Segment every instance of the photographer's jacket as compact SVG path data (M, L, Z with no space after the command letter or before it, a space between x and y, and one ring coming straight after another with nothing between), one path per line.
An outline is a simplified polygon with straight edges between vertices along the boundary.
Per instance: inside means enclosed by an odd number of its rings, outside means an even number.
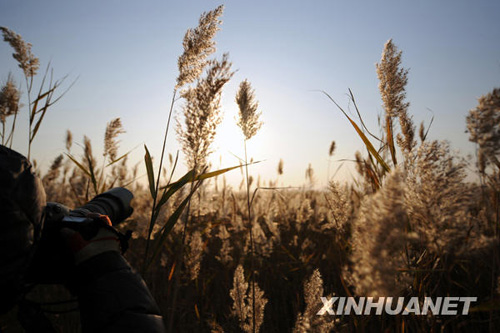
M135 273L121 255L117 252L107 252L88 260L77 267L72 283L75 291L79 298L82 326L83 332L165 332L164 324L158 308L146 285L139 274Z

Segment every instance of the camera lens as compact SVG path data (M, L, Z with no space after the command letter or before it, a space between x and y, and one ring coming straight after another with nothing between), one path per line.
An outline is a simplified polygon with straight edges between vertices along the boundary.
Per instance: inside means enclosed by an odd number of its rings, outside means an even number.
M109 217L113 225L119 224L131 215L133 211L132 207L130 205L133 195L130 191L124 188L118 187L119 188L114 188L97 196L86 204L70 212L70 216L86 216L87 213L91 212L106 215Z

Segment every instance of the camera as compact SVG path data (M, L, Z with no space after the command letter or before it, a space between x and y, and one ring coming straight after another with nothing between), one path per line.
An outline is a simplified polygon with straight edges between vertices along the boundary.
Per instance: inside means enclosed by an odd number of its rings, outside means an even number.
M48 203L45 209L45 216L41 236L26 276L26 282L36 284L58 284L67 281L69 271L73 264L72 254L68 250L60 231L64 228L70 228L80 233L84 239L90 239L94 237L100 228L110 228L115 232L120 240L122 251L126 250L127 242L131 234L130 230L125 235L112 228L122 222L132 214L133 210L130 203L134 195L127 189L118 187L98 195L82 206L72 210L60 203ZM104 222L99 216L107 216L111 225Z

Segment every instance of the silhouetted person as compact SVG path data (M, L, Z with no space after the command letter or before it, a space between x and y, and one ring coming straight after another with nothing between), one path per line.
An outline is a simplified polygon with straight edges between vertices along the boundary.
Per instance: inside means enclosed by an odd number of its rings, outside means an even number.
M73 229L67 228L60 229L60 235L65 244L59 251L67 251L73 259L73 264L61 268L65 276L65 284L78 298L83 332L165 332L164 324L158 308L152 296L140 275L135 272L121 255L118 233L111 227L104 225L98 228L97 234L89 239ZM45 193L40 179L35 175L29 162L25 157L3 146L0 146L0 314L8 311L15 305L21 302L28 291L27 282L27 272L33 263L33 259L38 247L44 224L44 211L46 204ZM50 331L50 327L32 322L24 327L29 331L39 332ZM90 217L107 220L105 215Z

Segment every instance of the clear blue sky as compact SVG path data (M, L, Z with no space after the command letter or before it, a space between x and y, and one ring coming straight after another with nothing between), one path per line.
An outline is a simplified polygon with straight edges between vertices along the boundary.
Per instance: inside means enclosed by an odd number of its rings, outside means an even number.
M266 179L275 178L279 158L284 159L285 175L280 180L286 185L304 184L304 171L311 162L319 185L326 182L329 144L334 139L338 147L332 162L331 171L339 165L338 159L350 159L363 145L339 110L315 89L326 90L343 106L348 107L347 90L352 88L369 128L377 132L377 115L382 112L375 69L385 43L390 37L403 52L403 65L410 69L407 97L416 124L435 118L430 134L431 138L447 139L465 155L474 151L465 132L465 115L477 102L477 98L500 85L500 1L388 1L218 1L206 0L190 1L125 1L1 0L0 5L0 25L11 28L33 44L33 51L40 59L43 68L50 59L57 78L69 73L70 79L79 77L73 88L48 114L34 146L34 157L45 166L64 149L65 129L71 129L76 141L81 141L84 134L90 137L96 149L101 147L105 123L116 117L121 117L127 133L121 136L122 152L140 145L132 154L133 159L142 159L144 142L155 156L159 156L168 106L177 73L177 58L182 52L181 42L186 29L195 26L201 13L225 2L222 30L216 36L219 55L227 51L237 72L225 91L223 99L224 121L214 148L220 149L212 155L216 167L221 155L223 167L238 163L231 153L242 156L241 138L234 120L238 110L234 98L239 82L247 77L254 87L263 113L264 127L249 143L250 156L265 162L253 167L253 174L259 173ZM12 57L9 44L0 43L0 80L4 82L10 70L21 83L21 73ZM25 129L19 128L14 147L26 153ZM169 152L175 152L178 148L173 130L168 142ZM346 163L336 178L349 177L349 167ZM238 183L239 171L229 177ZM20 121L27 122L26 111Z

